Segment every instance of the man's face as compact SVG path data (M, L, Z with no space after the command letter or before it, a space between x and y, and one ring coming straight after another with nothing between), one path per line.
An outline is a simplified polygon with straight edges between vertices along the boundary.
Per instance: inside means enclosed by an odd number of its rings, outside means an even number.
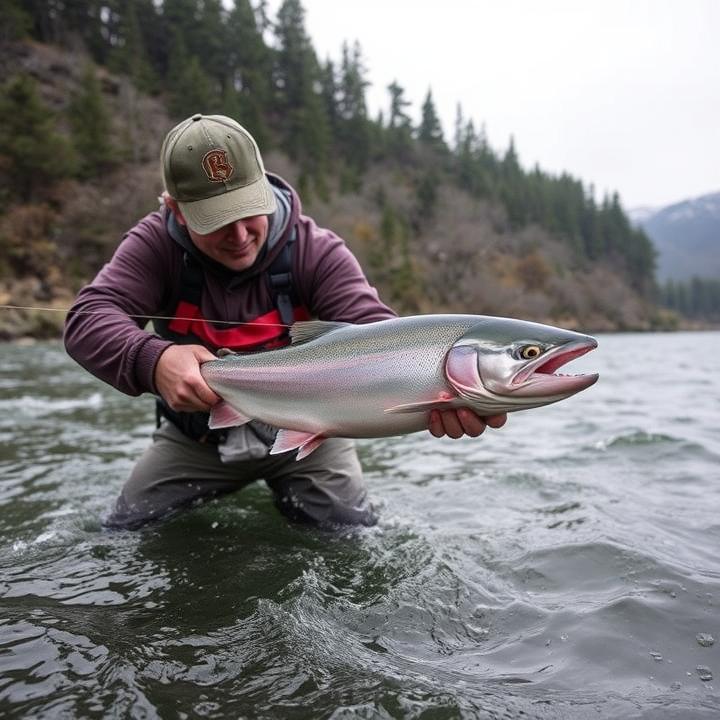
M163 195L163 202L175 215L179 223L186 227L193 242L202 252L231 270L242 271L252 266L256 259L259 252L267 238L269 224L268 215L261 215L249 217L224 226L209 234L199 234L189 228L183 215L176 201L166 191Z
M269 224L267 215L258 215L239 220L224 226L209 234L199 234L187 227L190 236L194 244L205 254L233 271L241 271L247 269L253 265L259 252L267 238Z

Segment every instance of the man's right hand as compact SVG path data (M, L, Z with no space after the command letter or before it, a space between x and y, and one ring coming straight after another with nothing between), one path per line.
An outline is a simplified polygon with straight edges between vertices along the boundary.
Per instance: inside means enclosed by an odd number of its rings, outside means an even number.
M200 364L207 361L216 360L215 355L201 345L171 345L161 354L155 369L155 385L161 396L172 410L189 412L196 411L208 412L220 399L205 382L200 373Z

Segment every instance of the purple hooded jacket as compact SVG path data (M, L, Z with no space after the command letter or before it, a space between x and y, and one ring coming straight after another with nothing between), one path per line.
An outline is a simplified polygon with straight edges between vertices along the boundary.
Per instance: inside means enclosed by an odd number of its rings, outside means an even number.
M160 355L172 343L144 329L148 321L130 316L173 316L180 294L181 266L185 250L168 235L165 209L149 214L126 234L109 263L104 266L92 282L81 290L66 321L64 339L67 353L88 371L126 394L157 393L154 381L154 371ZM203 318L251 322L275 310L266 271L291 236L293 226L298 230L293 252L292 276L295 295L309 315L318 319L362 323L388 319L396 315L378 299L377 291L370 286L359 264L342 239L329 230L319 228L311 218L301 214L300 198L289 185L276 176L268 175L271 184L289 198L289 217L276 243L262 251L252 267L240 273L230 271L193 248L202 265L205 278L200 308Z

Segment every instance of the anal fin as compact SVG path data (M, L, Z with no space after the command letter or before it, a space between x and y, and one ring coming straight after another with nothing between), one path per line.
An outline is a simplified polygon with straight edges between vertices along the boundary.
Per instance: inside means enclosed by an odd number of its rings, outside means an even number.
M209 429L219 429L244 425L252 419L230 406L226 401L222 400L210 408Z
M323 443L327 437L321 433L312 433L281 429L278 433L270 453L272 455L283 453L299 448L296 460L300 460L308 455Z

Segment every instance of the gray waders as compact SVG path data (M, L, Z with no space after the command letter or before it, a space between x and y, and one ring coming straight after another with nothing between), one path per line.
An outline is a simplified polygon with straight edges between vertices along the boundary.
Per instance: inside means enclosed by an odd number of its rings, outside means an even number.
M266 445L263 453L254 442L244 452L247 459L235 460L226 452L226 461L221 457L219 445L191 440L170 422L164 421L153 435L153 443L142 455L121 492L110 515L103 523L106 527L132 529L216 497L236 491L257 480L264 480L272 491L277 508L292 521L328 525L373 525L375 517L367 501L362 473L353 442L347 439L330 438L303 460L295 461L295 451L278 455L269 455ZM235 455L243 453L241 441Z

